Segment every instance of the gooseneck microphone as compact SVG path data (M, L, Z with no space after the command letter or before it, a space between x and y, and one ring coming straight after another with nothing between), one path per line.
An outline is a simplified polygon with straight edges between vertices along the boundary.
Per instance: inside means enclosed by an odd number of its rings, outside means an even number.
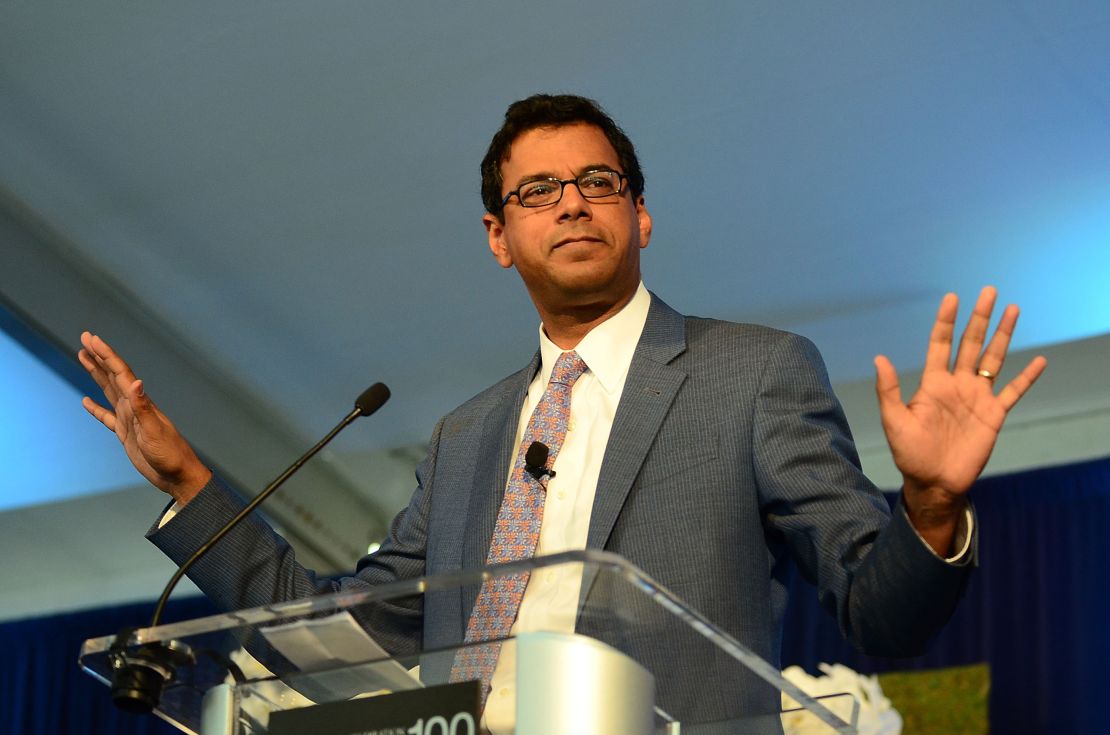
M124 628L115 638L110 648L113 668L112 699L117 706L128 711L139 713L149 712L158 704L163 684L172 677L175 667L192 658L173 642L143 645L133 656L124 653L135 628ZM182 564L171 578L158 601L149 627L158 626L170 593L189 569L209 550L335 437L342 430L359 417L371 415L384 405L391 395L388 387L381 383L375 383L359 395L352 410L321 440L285 470ZM544 446L544 463L547 456Z
M550 451L546 444L538 441L533 441L526 451L525 456L525 471L538 481L545 475L554 479L556 472L546 467L549 457Z
M343 429L359 417L368 416L377 411L390 397L390 390L382 383L376 383L361 393L356 401L354 409L322 439L274 480L233 518L194 553L189 559L185 561L169 581L158 602L150 626L157 626L170 593L191 566L213 546L235 527L238 523L271 495L304 464L324 447Z

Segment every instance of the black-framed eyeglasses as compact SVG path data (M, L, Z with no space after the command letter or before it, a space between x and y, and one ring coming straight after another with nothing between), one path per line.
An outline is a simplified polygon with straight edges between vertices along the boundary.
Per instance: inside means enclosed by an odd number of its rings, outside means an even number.
M516 196L521 206L527 208L544 206L556 203L561 200L565 186L574 183L582 196L588 199L596 199L616 195L622 191L624 182L629 177L616 171L602 169L586 172L575 178L563 180L552 178L529 181L507 195L501 203L503 208L512 197Z

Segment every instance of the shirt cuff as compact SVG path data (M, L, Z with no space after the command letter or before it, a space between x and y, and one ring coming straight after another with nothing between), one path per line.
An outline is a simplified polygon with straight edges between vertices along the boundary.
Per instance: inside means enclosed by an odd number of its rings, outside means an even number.
M958 522L953 539L953 547L959 551L951 557L940 557L920 534L911 522L910 526L926 549L935 557L951 564L964 564L969 556L974 528L974 515L969 502ZM903 505L902 511L906 518L909 523L908 513Z
M183 507L179 502L174 502L164 513L157 523L157 528L163 528Z

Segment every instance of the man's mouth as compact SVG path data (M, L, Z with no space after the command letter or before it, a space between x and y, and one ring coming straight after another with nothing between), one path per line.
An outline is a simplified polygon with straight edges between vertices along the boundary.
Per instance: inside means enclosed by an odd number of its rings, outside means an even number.
M603 242L598 238L587 235L566 237L556 243L553 249L557 249L566 245L570 244L587 242L592 243L598 243Z

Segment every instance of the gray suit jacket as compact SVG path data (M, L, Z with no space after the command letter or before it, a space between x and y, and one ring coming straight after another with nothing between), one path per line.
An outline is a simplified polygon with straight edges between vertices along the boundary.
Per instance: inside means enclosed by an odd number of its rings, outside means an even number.
M836 617L843 635L864 651L879 655L916 655L952 612L971 565L949 565L932 554L914 532L900 507L892 516L883 497L862 474L846 422L814 345L799 336L767 328L682 316L654 296L647 322L633 359L604 458L590 523L587 546L622 554L760 656L778 665L787 571L793 563L816 587L823 606ZM483 565L508 474L520 408L538 365L538 353L529 365L460 406L436 425L428 456L417 470L418 488L379 552L360 560L354 576L322 580L298 565L288 545L256 518L232 533L189 574L218 605L233 609ZM371 624L386 647L398 653L455 645L462 640L477 588L427 596L385 608ZM149 537L179 564L242 504L216 480L162 529L153 529ZM652 646L660 664L678 679L695 680L713 666L662 641L628 641L635 631L583 630L626 648ZM743 708L771 706L764 696L757 696ZM698 698L697 687L689 687L679 698Z

